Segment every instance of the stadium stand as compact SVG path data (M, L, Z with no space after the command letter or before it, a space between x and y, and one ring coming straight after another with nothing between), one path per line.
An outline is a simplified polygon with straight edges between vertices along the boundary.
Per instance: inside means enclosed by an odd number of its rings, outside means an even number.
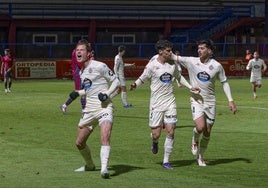
M268 39L264 31L268 24L265 18L267 14L265 7L265 0L250 0L244 1L240 0L214 1L141 1L89 1L60 0L56 1L48 0L44 1L22 0L12 0L14 1L1 0L0 5L0 52L3 52L4 48L9 47L15 55L17 59L29 60L30 59L68 59L74 46L78 39L85 38L91 42L94 48L96 58L112 58L116 52L116 47L122 43L127 46L128 52L125 58L150 58L154 53L154 42L161 38L166 38L170 40L174 43L174 48L179 49L182 55L192 55L196 53L195 44L196 40L203 38L211 38L216 42L217 48L215 56L225 58L244 57L246 48L253 50L258 49L262 57L268 57L268 47L267 43Z

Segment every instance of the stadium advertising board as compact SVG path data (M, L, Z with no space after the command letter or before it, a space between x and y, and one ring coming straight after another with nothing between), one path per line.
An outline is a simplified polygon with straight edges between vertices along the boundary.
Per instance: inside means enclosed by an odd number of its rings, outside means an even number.
M59 60L55 61L34 61L16 62L16 72L15 76L19 79L22 78L49 78L68 79L72 79L72 75L71 60ZM249 77L250 73L246 68L248 61L241 59L217 59L223 66L227 76L230 77ZM147 59L126 58L123 63L128 63L130 64L135 63L135 67L125 67L125 78L138 78L142 73L148 61ZM113 70L114 60L112 59L96 59L105 63ZM185 76L189 76L187 70L183 68L182 74ZM262 75L266 77L268 76L268 70ZM265 62L268 66L268 60L265 60Z
M15 78L22 79L41 78L56 78L56 63L55 61L43 60L35 60L31 61L16 61L15 64Z

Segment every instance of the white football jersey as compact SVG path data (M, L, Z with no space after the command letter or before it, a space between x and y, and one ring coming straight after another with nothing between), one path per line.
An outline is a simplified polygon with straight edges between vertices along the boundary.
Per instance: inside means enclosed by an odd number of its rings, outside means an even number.
M203 102L205 102L209 104L215 104L216 101L215 96L215 81L218 77L221 83L227 81L227 76L226 78L225 72L221 64L214 59L210 59L208 62L204 63L201 62L199 57L186 57L178 56L180 64L187 68L189 75L190 80L190 84L194 87L197 87L201 89L200 95L199 96L197 95L192 94L192 95L196 100L200 100L200 96L201 95Z
M122 77L124 77L124 63L122 58L119 54L115 56L114 61L114 72L117 76L121 78Z
M262 69L264 68L265 70L267 66L266 66L265 62L261 59L260 58L256 59L254 59L256 58L252 59L248 62L247 69L248 70L252 69L251 70L251 77L260 78L261 78L262 74Z
M163 64L159 63L157 59L158 56L154 56L149 62L146 66L142 74L139 78L141 81L145 82L145 81L150 79L151 83L150 86L151 92L150 105L150 109L154 109L154 111L164 111L170 108L176 108L175 96L174 95L173 90L173 86L172 82L173 78L174 77L179 80L180 80L180 76L177 65L175 64L168 64L170 63L166 62Z
M109 88L109 82L112 82L116 77L114 73L109 68L106 64L95 60L90 60L89 64L88 65L85 69L80 71L81 84L83 89L85 89L86 93L86 106L83 112L89 112L99 110L102 108L101 102L98 98L98 94L101 92L106 92ZM112 105L111 100L109 105Z

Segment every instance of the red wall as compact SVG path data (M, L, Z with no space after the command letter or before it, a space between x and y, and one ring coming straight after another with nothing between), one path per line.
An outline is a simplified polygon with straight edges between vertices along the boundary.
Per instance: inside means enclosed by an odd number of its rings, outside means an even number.
M234 77L249 76L251 72L246 70L246 66L248 62L242 59L217 59L223 66L228 77ZM148 59L124 59L124 63L131 63L129 64L135 63L136 67L126 67L125 70L125 76L128 78L135 78L139 77L142 73L146 64L148 63ZM71 73L71 60L58 60L60 61L56 61L56 68L57 78L72 78ZM104 62L113 70L114 59L97 59L100 61ZM183 69L183 75L186 76L188 75L187 70ZM264 76L268 76L268 68L264 74ZM268 59L264 62L268 65Z

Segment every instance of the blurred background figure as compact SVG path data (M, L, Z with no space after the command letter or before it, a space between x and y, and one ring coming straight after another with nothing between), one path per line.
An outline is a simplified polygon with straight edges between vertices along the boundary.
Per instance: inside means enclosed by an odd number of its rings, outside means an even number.
M253 58L253 56L250 50L246 50L246 54L245 59L248 61Z
M262 59L259 58L259 54L256 50L253 55L254 58L250 60L249 60L248 64L246 68L247 70L251 70L250 81L252 85L253 95L254 99L258 98L257 97L256 89L261 87L262 83L262 74L266 71L267 67L265 63Z
M11 92L10 87L11 89L12 81L12 69L14 66L13 59L11 55L10 49L5 49L4 52L4 56L0 58L1 64L1 74L3 74L4 78L4 83L5 93L7 93Z
M121 98L123 105L124 108L131 108L132 106L132 104L129 104L127 101L126 83L126 80L124 74L124 67L130 67L135 66L135 63L130 64L124 63L123 58L124 55L126 51L126 47L122 45L121 44L118 48L118 53L115 57L114 60L114 72L118 78L120 82L120 86L117 91L114 92L111 96L111 98L113 98L117 95L121 93Z

